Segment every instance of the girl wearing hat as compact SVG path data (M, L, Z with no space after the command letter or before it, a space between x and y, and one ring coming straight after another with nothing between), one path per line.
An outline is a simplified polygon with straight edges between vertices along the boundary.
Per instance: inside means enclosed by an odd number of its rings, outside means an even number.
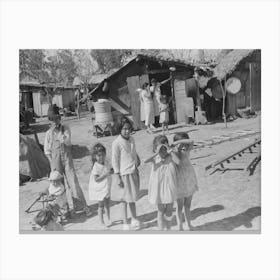
M61 124L61 118L59 113L59 109L55 104L48 110L48 117L52 124L51 128L46 132L45 140L44 145L44 151L50 162L51 166L51 170L57 170L59 173L64 175L67 184L70 190L72 199L69 204L73 209L75 211L84 211L87 216L91 215L90 211L88 207L82 190L79 184L75 171L72 157L71 148L71 133L70 129L67 125Z

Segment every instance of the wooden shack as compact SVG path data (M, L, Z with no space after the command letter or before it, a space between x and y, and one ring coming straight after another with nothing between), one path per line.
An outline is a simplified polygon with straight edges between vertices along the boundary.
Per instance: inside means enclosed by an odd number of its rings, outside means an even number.
M165 84L161 86L161 92L169 97L172 97L172 109L170 113L170 123L176 123L182 121L179 117L180 115L180 104L184 103L188 94L188 89L189 79L193 79L194 70L194 66L183 61L176 60L166 57L156 56L144 54L139 54L117 71L110 75L100 83L98 87L92 92L93 99L97 99L101 98L110 99L113 110L125 115L130 116L133 120L136 128L142 128L143 126L140 115L140 102L139 95L136 90L142 86L145 82L150 83L150 79L154 78L160 82L171 77L171 80Z
M231 51L219 60L213 72L213 77L207 82L207 87L210 88L213 96L214 107L221 107L220 105L223 95L221 85L221 83L224 88L224 84L229 78L234 77L239 79L241 83L241 89L237 94L226 93L226 100L225 111L227 115L236 115L238 109L248 108L252 113L261 110L261 50L251 49L237 49ZM221 115L221 108L218 109Z
M47 85L36 83L20 83L20 98L23 105L26 110L32 109L36 117L42 117L47 115L48 109L51 104L55 104L60 108L65 108L74 102L75 98L75 87L49 85ZM47 94L48 91L51 94Z

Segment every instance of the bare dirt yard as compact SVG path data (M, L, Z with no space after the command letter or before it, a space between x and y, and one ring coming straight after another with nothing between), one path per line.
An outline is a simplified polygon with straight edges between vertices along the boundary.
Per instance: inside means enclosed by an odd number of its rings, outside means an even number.
M244 147L260 137L260 116L248 119L238 119L229 123L227 128L221 123L205 125L170 128L169 140L173 138L172 133L180 131L190 131L189 136L196 141L210 139L214 136L227 135L242 130L251 130L259 133L248 135L235 140L228 141L215 145L196 149L191 152L191 158L199 181L199 191L194 195L191 210L193 232L218 231L229 231L242 232L249 231L260 232L261 226L261 164L259 163L251 176L245 169L257 154L259 148L245 154L228 165L228 171L217 171L210 175L211 171L205 171L205 167L212 162ZM79 120L75 118L63 120L71 127L74 163L78 178L87 199L88 200L88 184L91 167L88 149L93 143L100 142L106 147L109 159L111 154L111 143L117 136L97 138L93 136L93 128L90 116L85 116ZM37 212L27 214L25 210L36 198L40 192L47 188L48 184L47 177L39 181L26 183L19 187L19 229L23 232L32 230L30 223ZM141 197L137 203L137 214L143 225L142 232L157 229L156 216L156 207L149 204L147 197L147 188L150 171L150 164L142 164L139 169L140 177ZM63 225L66 231L81 231L100 230L97 213L97 201L88 201L93 214L87 218L83 214L77 215ZM152 141L154 136L149 134L143 130L136 132L133 136L136 141L137 151L142 161L152 154ZM116 202L112 202L111 213L113 224L107 231L110 232L122 229L120 210L120 205ZM38 132L38 136L41 143L43 142L48 123L42 120L33 125ZM177 230L176 220L174 218L172 230ZM38 202L33 209L39 209L43 206Z

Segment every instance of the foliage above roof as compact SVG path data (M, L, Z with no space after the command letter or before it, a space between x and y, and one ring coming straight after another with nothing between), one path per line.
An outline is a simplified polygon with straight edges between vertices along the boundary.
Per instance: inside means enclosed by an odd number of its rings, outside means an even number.
M230 52L222 58L214 69L214 74L213 76L220 80L224 78L227 75L232 73L243 59L249 56L255 51L257 51L254 49L235 49Z

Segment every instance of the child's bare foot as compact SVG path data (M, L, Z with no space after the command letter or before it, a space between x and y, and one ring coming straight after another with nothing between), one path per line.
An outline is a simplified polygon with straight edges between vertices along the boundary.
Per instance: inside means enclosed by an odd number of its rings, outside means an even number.
M187 222L185 223L184 224L184 230L189 231L191 230L191 228Z
M183 228L183 224L181 222L178 226L178 230L181 231L185 230Z
M99 225L99 229L102 230L107 230L108 229L106 225L104 223L100 223Z
M131 224L131 228L135 230L136 230L140 229L141 225L140 221L136 219L132 219Z
M130 228L129 224L123 224L123 230L126 230L124 231L129 230L130 230Z

